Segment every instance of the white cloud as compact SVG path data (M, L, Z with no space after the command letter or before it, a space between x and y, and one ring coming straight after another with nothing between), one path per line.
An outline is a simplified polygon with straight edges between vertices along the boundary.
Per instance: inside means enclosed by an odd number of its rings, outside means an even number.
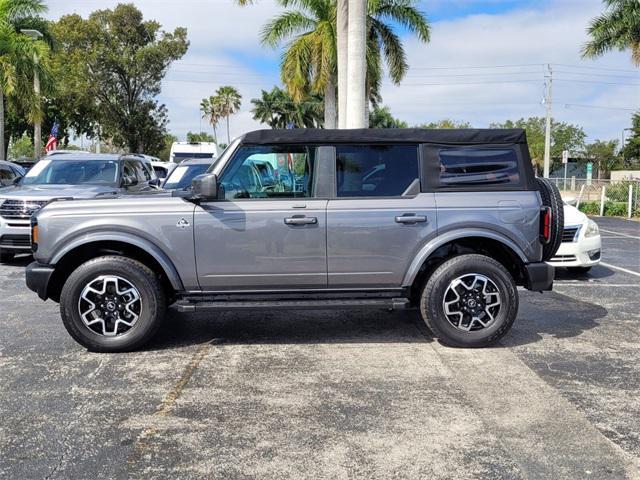
M496 14L460 15L469 4L478 10L479 0L434 0L420 5L426 13L437 10L440 17L448 6L457 13L454 19L433 22L432 42L425 46L409 35L404 38L411 67L409 74L400 88L386 83L382 90L384 102L395 115L413 124L437 120L445 117L469 121L476 126L483 127L494 121L545 114L540 102L543 92L543 64L550 63L633 70L628 53L611 53L596 61L582 61L579 51L586 38L585 30L589 20L602 10L601 0L534 0L527 6ZM236 85L244 97L242 111L232 118L232 136L257 127L250 114L250 100L279 82L277 67L278 54L259 45L259 31L266 21L279 12L274 0L258 0L254 5L241 8L232 0L136 0L136 4L148 19L157 19L167 31L181 25L188 28L191 45L189 53L171 69L160 99L168 105L172 132L183 137L188 130L197 131L200 125L199 102L222 84ZM627 73L573 68L557 65L554 86L554 116L559 120L572 122L584 126L590 138L618 138L629 122L631 111L580 107L575 105L592 105L630 109L640 108L640 87L618 84L640 82L640 73ZM51 19L74 11L85 16L96 8L112 8L116 0L48 0ZM465 69L444 70L433 67L515 65L529 65L515 68ZM498 0L482 0L484 5L495 6ZM631 78L600 76L617 73ZM582 82L609 81L615 85ZM481 83L508 80L512 83ZM582 80L578 82L562 81L569 79ZM581 72L576 76L565 72Z
M640 86L609 85L586 82L640 83L640 73L627 73L563 66L574 65L633 70L628 53L612 53L596 61L585 61L580 58L580 47L586 40L585 30L589 20L600 12L601 4L599 0L575 2L555 2L493 15L475 15L433 23L432 42L426 46L411 38L406 41L410 72L401 87L385 85L382 97L396 115L412 123L431 121L446 117L469 121L480 128L493 121L544 114L544 107L540 104L544 86L544 64L553 63L555 68L553 94L555 118L583 125L590 138L618 138L622 129L629 124L631 111L580 107L575 105L592 105L628 108L640 108ZM524 65L520 67L479 69L471 68L445 70L433 67L494 66L499 65ZM477 83L470 85L450 85L454 83ZM615 74L633 78L608 77ZM446 85L415 85L435 83ZM511 83L487 83L500 81Z

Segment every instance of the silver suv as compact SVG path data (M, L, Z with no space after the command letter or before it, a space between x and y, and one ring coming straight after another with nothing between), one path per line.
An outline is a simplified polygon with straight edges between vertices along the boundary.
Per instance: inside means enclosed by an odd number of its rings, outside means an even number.
M208 172L193 179L192 188L162 195L51 203L33 215L31 241L36 261L27 267L26 284L42 298L59 302L63 323L73 338L90 350L111 352L136 349L149 340L160 327L168 305L185 312L199 311L374 308L383 309L417 308L436 337L449 346L482 347L499 339L509 330L518 312L518 285L536 291L551 290L554 271L545 261L558 249L562 228L562 205L556 188L534 177L523 130L393 130L266 130L251 132L233 142ZM265 182L258 165L271 165L275 181Z
M14 185L0 190L0 263L11 261L16 253L30 253L29 220L32 214L51 201L58 199L84 199L100 197L111 197L123 192L140 192L155 189L159 183L149 160L140 155L93 154L86 152L54 151L38 162Z

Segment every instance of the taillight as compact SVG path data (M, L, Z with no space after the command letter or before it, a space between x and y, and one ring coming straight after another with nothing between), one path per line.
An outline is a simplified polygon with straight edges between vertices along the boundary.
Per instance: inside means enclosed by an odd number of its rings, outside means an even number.
M33 252L36 252L38 247L38 225L37 220L34 215L31 218L31 248Z
M543 243L546 244L551 240L551 228L552 212L550 207L542 207L540 215L540 238Z

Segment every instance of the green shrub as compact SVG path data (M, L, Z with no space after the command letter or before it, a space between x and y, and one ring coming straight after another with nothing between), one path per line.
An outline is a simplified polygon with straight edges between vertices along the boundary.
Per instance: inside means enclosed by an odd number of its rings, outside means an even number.
M604 216L627 216L628 212L628 206L626 202L618 202L606 201L604 207Z
M579 210L588 215L599 215L599 202L594 201L590 201L588 202L584 202L579 205Z

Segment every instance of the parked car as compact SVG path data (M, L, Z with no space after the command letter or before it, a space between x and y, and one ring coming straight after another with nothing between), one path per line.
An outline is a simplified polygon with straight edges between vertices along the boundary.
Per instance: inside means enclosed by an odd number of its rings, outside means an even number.
M185 160L174 168L164 182L162 186L164 190L181 190L190 188L193 178L206 172L213 164L214 160L210 158L196 158Z
M15 163L7 161L0 161L0 188L10 186L12 185L26 174L25 169L19 165Z
M164 162L159 160L157 161L152 161L151 163L157 177L163 182L173 170L177 165L177 164L170 162Z
M20 157L16 159L13 159L12 162L23 168L26 172L32 168L35 164L37 161L37 159L28 157Z
M573 206L565 203L564 206L564 227L562 237L562 242L555 256L548 262L556 267L565 267L571 272L579 274L587 273L591 268L599 263L601 258L601 239L598 226L596 222L590 219L583 213Z
M60 302L62 320L71 337L90 350L111 352L135 349L147 342L160 328L168 304L183 312L347 308L418 309L435 336L449 346L480 347L492 344L509 332L518 312L518 285L534 291L551 290L555 269L546 262L558 250L563 230L562 200L556 187L545 179L535 179L523 130L450 130L400 129L332 130L297 129L253 131L234 141L207 173L193 178L191 191L175 191L170 195L51 203L31 217L31 237L35 260L26 270L26 285L42 298ZM254 160L271 159L273 164L288 158L288 169L301 179L299 188L264 186Z
M140 192L156 189L157 180L148 162L137 155L86 154L69 153L42 158L17 184L0 190L0 262L10 262L16 253L30 252L29 233L29 221L32 214L54 199L82 199L110 196L123 192Z
M180 164L184 159L197 158L210 159L217 158L219 153L217 144L213 142L173 142L170 152L170 162Z

